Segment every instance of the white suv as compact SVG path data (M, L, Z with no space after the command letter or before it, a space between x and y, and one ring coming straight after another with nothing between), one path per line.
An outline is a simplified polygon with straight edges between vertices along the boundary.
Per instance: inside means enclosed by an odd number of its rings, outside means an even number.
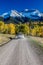
M23 34L19 34L18 33L17 38L24 38L24 35Z

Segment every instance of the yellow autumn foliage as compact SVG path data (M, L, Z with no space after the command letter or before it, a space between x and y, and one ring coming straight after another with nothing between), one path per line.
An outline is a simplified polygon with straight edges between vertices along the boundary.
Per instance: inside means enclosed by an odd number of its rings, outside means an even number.
M31 35L36 36L43 36L43 26L35 25L37 26L33 26L35 27L31 30Z
M4 33L7 33L8 35L8 24L5 24L5 29Z
M19 28L19 32L22 32L24 34L29 34L30 32L29 26L26 24L20 24Z
M24 33L26 34L30 34L30 29L28 25L26 24L24 24Z
M10 34L14 34L14 35L21 32L21 33L29 35L30 34L33 36L42 36L43 38L43 25L42 25L34 24L36 25L33 24L29 26L30 25L25 23L21 24L23 23L15 24L12 23L6 24L2 21L0 21L0 33Z
M13 23L9 23L11 24L8 24L8 30L10 34L15 34L15 25Z
M0 33L3 33L5 29L5 27L4 29L5 25L3 21L0 21Z

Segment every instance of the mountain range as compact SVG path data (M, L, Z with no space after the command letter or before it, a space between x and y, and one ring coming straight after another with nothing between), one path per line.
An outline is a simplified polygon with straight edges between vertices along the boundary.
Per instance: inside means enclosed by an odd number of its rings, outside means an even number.
M16 23L21 22L26 22L30 20L38 20L43 21L43 12L42 14L39 10L35 9L30 9L32 10L28 9L26 9L20 12L16 11L17 10L12 10L8 12L4 13L1 15L0 16L0 20L5 20L3 21L10 23L8 22L12 22L12 21Z

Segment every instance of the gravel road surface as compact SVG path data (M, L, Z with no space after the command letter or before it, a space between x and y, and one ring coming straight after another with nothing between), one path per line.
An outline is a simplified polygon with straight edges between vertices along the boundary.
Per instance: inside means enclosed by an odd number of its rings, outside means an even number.
M0 48L0 65L43 65L43 54L39 48L40 47L36 46L30 42L28 38L23 38L25 39L14 39L7 44L6 44L1 47Z

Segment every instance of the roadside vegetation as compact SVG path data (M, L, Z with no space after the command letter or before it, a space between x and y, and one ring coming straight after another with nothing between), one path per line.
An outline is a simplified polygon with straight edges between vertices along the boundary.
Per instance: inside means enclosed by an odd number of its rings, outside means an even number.
M0 37L0 46L1 46L9 42L10 40L10 39L4 36L5 37L1 36Z
M39 37L36 37L30 36L31 41L33 41L34 45L36 43L43 48L43 38Z
M30 23L22 23L16 24L12 23L6 24L2 21L0 21L0 34L8 34L15 35L19 33L20 32L21 32L26 35L39 36L43 37L43 25L39 24L38 24L34 23L36 24Z
M7 38L14 38L17 34L22 33L25 35L35 36L42 37L43 37L43 22L40 23L39 21L38 23L36 22L32 23L34 22L26 23L21 23L21 22L17 24L13 23L7 23L9 24L2 22L4 21L0 21L0 39L2 35L3 38L3 36Z

